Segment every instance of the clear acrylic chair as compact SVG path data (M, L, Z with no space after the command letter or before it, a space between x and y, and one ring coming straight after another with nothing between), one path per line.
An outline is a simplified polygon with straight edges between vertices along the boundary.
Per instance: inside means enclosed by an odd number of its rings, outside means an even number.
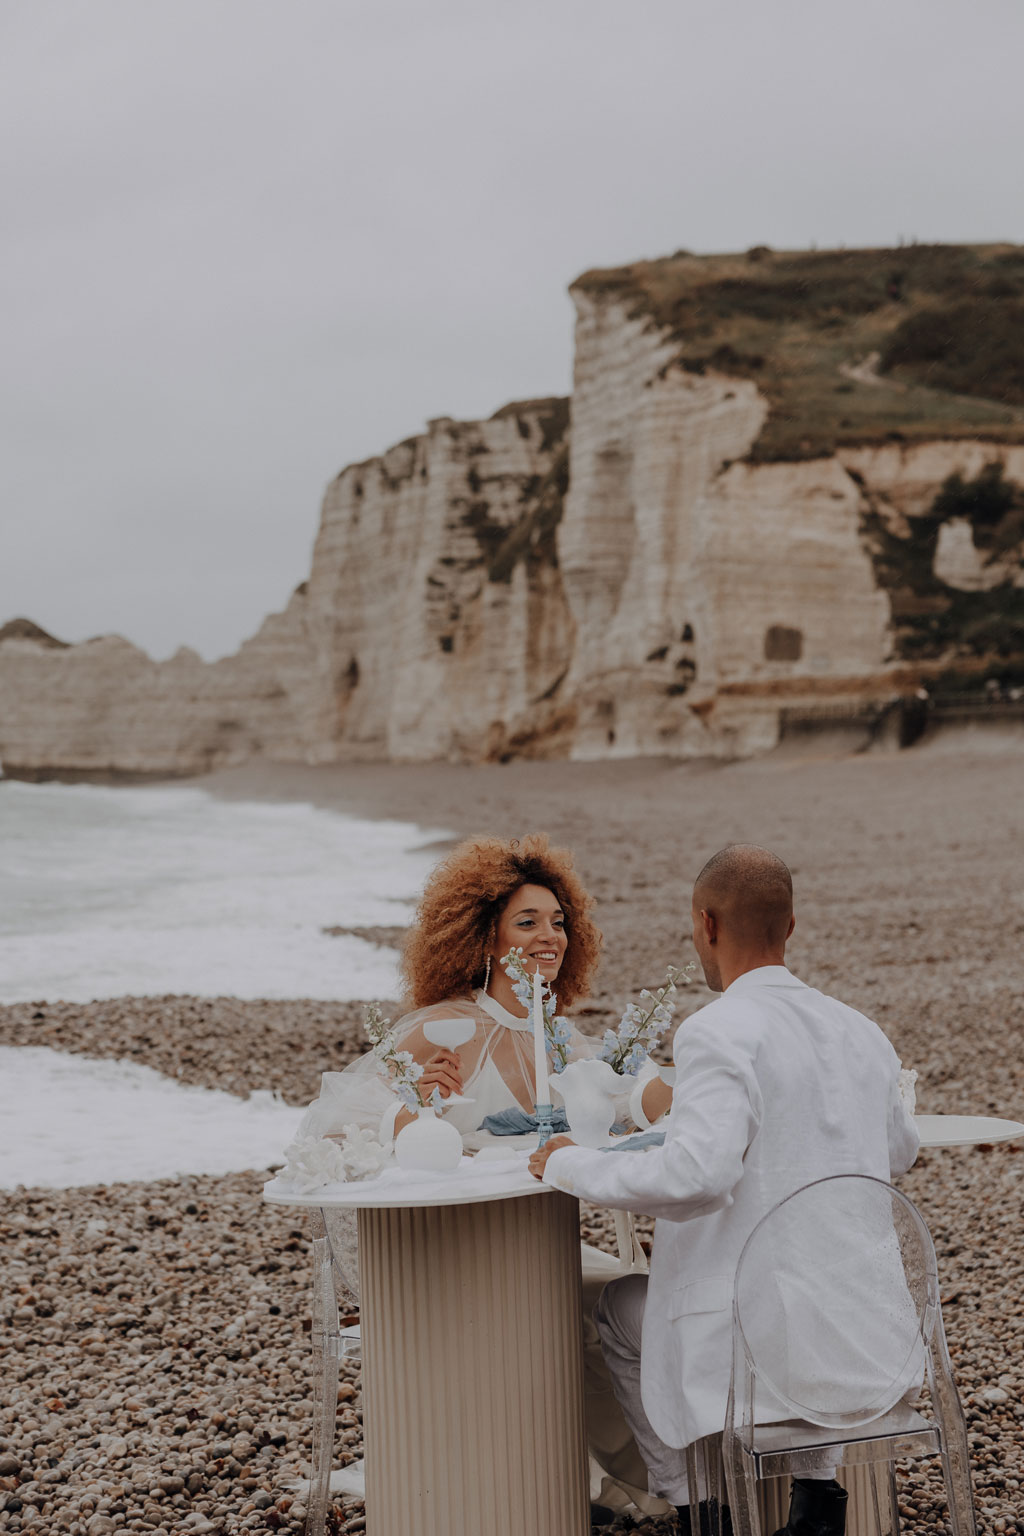
M733 1367L721 1456L725 1485L705 1442L691 1451L690 1489L708 1501L712 1532L723 1493L727 1491L735 1536L763 1536L757 1496L760 1480L860 1467L871 1508L851 1510L850 1529L900 1532L894 1462L897 1458L941 1457L952 1536L976 1536L966 1425L951 1369L941 1314L935 1252L926 1224L912 1202L886 1182L863 1176L843 1175L815 1181L781 1202L755 1227L742 1252L737 1270L733 1314ZM928 1419L909 1404L927 1376L933 1417Z
M313 1266L311 1341L313 1361L313 1411L310 1485L305 1536L323 1536L330 1495L330 1482L336 1431L339 1367L342 1360L358 1361L361 1351L359 1325L341 1326L336 1275L358 1303L358 1263L356 1258L355 1212L337 1208L310 1211Z

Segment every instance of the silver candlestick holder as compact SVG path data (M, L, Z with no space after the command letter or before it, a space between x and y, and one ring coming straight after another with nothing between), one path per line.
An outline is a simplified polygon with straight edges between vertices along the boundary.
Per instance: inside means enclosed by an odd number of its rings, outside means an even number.
M543 1147L554 1133L553 1122L553 1107L551 1103L542 1104L538 1103L535 1106L535 1112L538 1123L538 1130L539 1134L538 1147Z

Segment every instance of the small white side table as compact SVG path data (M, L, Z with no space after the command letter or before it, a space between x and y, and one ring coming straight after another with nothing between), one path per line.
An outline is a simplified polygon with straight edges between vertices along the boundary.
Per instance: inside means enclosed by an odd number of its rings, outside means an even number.
M920 1135L922 1149L957 1148L1024 1140L1024 1124L994 1117L938 1114L940 1115L916 1115L914 1120Z

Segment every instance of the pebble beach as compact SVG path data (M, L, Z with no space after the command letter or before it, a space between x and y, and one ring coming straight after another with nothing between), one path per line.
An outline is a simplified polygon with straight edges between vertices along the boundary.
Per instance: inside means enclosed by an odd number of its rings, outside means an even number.
M224 798L292 801L463 834L544 832L574 848L578 869L594 895L606 945L595 994L576 1011L584 1029L600 1033L637 991L691 958L688 891L705 858L729 840L759 841L784 856L795 874L797 927L788 958L798 975L876 1018L917 1078L920 1112L976 1113L1024 1121L1024 842L1020 750L949 738L903 753L830 756L810 745L745 764L517 763L484 767L390 765L311 769L253 766L200 781ZM99 1536L126 1530L164 1535L302 1530L310 1432L310 1268L304 1215L260 1203L266 1168L237 1174L0 1193L0 1531ZM937 1246L947 1335L969 1427L980 1532L1024 1534L1024 1143L925 1153L899 1186L921 1207ZM191 1084L240 1094L273 1088L296 1106L316 1096L320 1071L338 1068L361 1052L363 1003L303 999L300 975L291 1001L176 996L0 1007L0 1045L30 1045L142 1063ZM901 1476L904 1528L917 1534L942 1530L945 1507L938 1468L922 1463ZM342 1366L336 1466L361 1455L359 1368ZM335 1533L364 1530L363 1506L339 1497L332 1516ZM611 1249L611 1222L585 1208L584 1236ZM711 996L698 984L683 993L677 1017L700 1007ZM646 1536L668 1536L674 1522L645 1521Z

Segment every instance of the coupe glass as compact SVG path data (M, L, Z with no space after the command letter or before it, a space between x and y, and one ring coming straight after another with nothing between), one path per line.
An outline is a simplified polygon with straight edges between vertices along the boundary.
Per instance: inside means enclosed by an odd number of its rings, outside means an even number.
M476 1026L473 1020L460 1017L443 1019L435 1019L428 1022L423 1026L425 1038L437 1046L456 1052L460 1046L468 1042L476 1031Z
M455 1052L472 1038L476 1031L476 1026L473 1020L463 1017L432 1019L423 1026L425 1038L439 1047ZM460 1094L451 1093L446 1099L442 1095L444 1106L465 1103L472 1103L472 1099Z

